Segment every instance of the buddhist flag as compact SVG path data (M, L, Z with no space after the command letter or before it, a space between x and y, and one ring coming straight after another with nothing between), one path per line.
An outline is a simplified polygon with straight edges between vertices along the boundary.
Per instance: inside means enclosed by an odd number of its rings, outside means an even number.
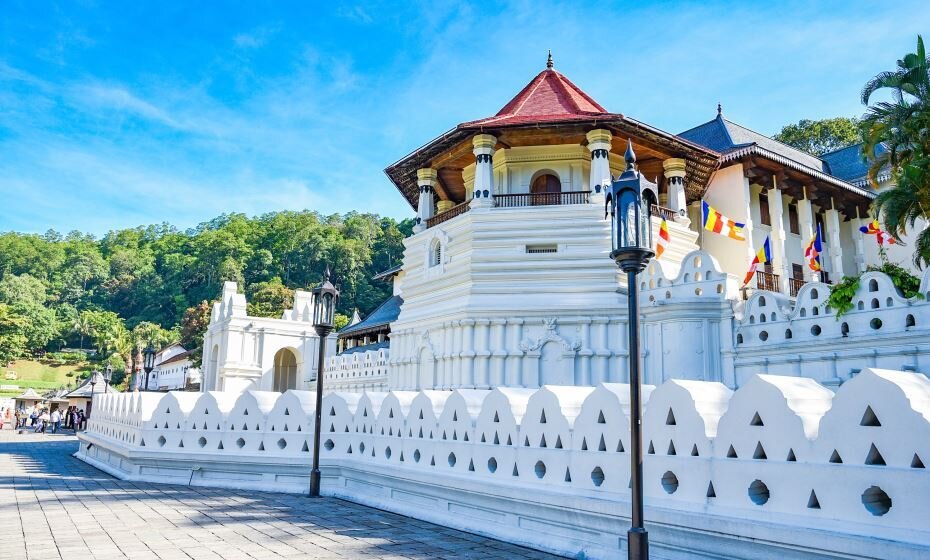
M754 257L743 283L744 287L749 284L758 269L760 265L769 264L772 260L770 242L769 237L767 236L761 248Z
M656 259L660 258L665 251L670 241L668 226L665 218L663 216L659 229L659 233L656 248Z
M805 248L805 259L807 260L809 268L814 271L821 271L820 255L822 254L822 249L821 230L818 224L817 231L814 236L809 242Z
M739 223L723 215L712 207L707 204L706 201L702 201L702 213L704 229L713 232L730 237L732 239L743 241L746 239L743 232L744 223Z
M889 244L895 244L896 240L889 234L881 229L877 219L871 222L866 226L862 226L859 228L862 233L869 235L875 235L879 245L883 245L887 242Z

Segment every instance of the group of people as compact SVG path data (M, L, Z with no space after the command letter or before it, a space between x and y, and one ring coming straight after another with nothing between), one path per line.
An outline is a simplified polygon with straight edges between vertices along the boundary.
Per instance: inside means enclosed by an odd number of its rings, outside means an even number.
M0 410L0 430L7 424L11 424L14 429L32 429L37 433L57 433L64 427L77 431L86 428L87 419L83 409L72 406L63 412L57 408L52 410L35 405L30 408L22 407L14 411L12 406Z

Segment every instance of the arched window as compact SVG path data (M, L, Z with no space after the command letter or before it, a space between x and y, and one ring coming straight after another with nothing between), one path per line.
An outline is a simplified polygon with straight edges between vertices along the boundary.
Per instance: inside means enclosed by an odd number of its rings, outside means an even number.
M430 247L429 262L429 266L432 267L438 266L442 260L442 247L441 243L438 239L434 239Z
M530 188L532 205L558 205L560 201L561 183L558 177L549 173L543 173L533 179Z
M297 362L296 357L292 351L286 348L278 351L274 357L274 376L273 391L282 392L297 388Z

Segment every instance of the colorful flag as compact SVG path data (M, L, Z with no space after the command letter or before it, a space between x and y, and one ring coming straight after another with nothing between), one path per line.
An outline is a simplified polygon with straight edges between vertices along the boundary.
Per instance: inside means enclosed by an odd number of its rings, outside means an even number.
M749 284L758 269L762 265L770 263L772 260L770 242L769 237L767 236L761 248L754 257L743 283L744 287Z
M702 201L702 213L704 229L723 235L725 235L735 240L746 241L743 231L745 224L737 222L725 216L706 203L706 201Z
M891 244L895 244L896 240L889 234L881 229L877 219L869 223L868 226L862 226L859 228L862 233L869 235L875 235L879 245L883 245L886 243Z
M809 268L814 271L821 271L820 255L822 254L822 238L820 226L818 224L817 231L805 248L805 257L808 263Z
M667 223L665 218L663 217L660 225L658 238L656 248L656 260L662 256L670 242L670 237Z

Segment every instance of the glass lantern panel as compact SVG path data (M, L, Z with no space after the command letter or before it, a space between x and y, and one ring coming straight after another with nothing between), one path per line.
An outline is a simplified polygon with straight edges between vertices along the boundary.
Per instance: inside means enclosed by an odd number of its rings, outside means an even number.
M644 197L641 206L641 217L640 221L641 229L641 236L640 238L642 242L641 246L648 249L653 247L651 216L651 202L648 198Z
M331 324L333 321L333 294L327 293L323 294L322 311L322 319L321 323L326 324Z
M620 193L618 224L620 231L618 235L618 248L627 248L639 246L639 235L637 219L638 217L638 197L636 192L632 190L625 190Z

